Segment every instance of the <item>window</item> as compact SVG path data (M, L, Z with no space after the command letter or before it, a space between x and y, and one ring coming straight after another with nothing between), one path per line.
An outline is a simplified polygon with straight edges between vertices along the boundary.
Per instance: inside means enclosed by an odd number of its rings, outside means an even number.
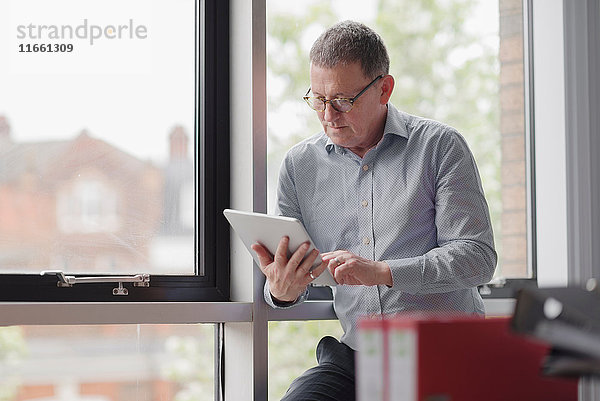
M508 281L504 288L482 287L483 296L511 296L511 284L520 285L534 281L535 271L532 229L535 220L532 208L532 182L529 175L531 130L529 126L527 27L522 1L484 1L410 2L391 0L351 2L343 1L322 2L309 0L295 5L267 0L267 59L268 143L267 147L268 211L274 212L278 171L285 152L296 143L320 131L321 127L313 111L308 108L301 98L309 84L309 50L313 42L328 26L345 19L361 21L374 28L383 38L391 58L390 72L397 81L391 102L401 110L441 121L457 128L465 137L476 158L490 210L499 260L495 280L497 287ZM310 320L301 322L271 322L269 326L269 399L278 399L294 377L315 363L314 350L321 335L336 333L335 328L321 329L322 323ZM277 339L302 336L296 343L312 343L308 348L277 346ZM326 299L332 296L322 289L312 288L311 299ZM276 364L280 358L296 361L305 361L301 368L290 362L285 370ZM292 308L287 312L288 319L297 319ZM280 384L286 374L287 383ZM286 320L283 313L278 320Z
M330 335L339 339L343 333L338 320L319 320L317 321L275 321L269 322L269 400L278 400L282 398L292 381L308 369L316 365L315 348L321 338L326 335ZM289 344L295 344L291 348Z
M229 300L228 231L220 211L228 206L229 110L228 5L213 1L190 0L145 2L139 0L96 2L26 0L10 1L0 7L8 34L0 38L0 50L9 57L0 67L0 235L1 300L54 301L225 301ZM77 278L150 274L149 287L123 282L127 296L112 295L119 283L77 284L64 289L57 275L40 273L57 271Z
M321 130L314 113L302 102L301 97L309 84L308 52L312 43L325 28L342 19L354 19L365 23L381 34L390 54L390 72L397 82L390 102L406 112L438 120L457 128L465 137L476 158L490 210L499 260L494 282L501 283L508 279L529 279L534 277L535 265L532 259L534 242L531 237L534 214L532 210L532 183L529 172L531 131L529 125L527 29L522 1L490 1L410 2L385 0L359 3L336 1L325 4L318 2L306 2L297 7L268 1L268 41L269 151L268 156L269 210L273 210L278 169L285 151L301 140Z
M229 233L219 212L229 203L229 42L228 3L214 0L81 2L65 0L42 1L28 0L0 4L0 21L6 28L0 36L0 52L8 57L0 67L0 215L0 313L4 327L0 329L0 398L14 400L45 400L112 401L128 399L212 400L217 397L220 331L222 321L251 321L250 308L223 302L205 302L206 308L187 301L229 301ZM39 275L42 270L59 270L77 279L150 273L150 287L137 287L128 282L81 284L59 288L57 275Z
M214 326L209 324L195 325L110 325L94 326L22 326L0 327L0 392L3 400L26 401L128 401L133 399L162 400L190 400L207 401L214 400L213 338Z
M71 185L66 185L62 188L58 188L56 192L56 201L57 205L56 216L58 231L65 234L72 233L111 232L117 231L119 227L119 220L117 212L117 195L115 190L101 180L92 177L81 179Z

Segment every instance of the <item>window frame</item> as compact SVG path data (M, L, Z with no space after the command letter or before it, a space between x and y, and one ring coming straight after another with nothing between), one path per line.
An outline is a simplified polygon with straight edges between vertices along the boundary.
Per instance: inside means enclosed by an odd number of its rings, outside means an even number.
M533 15L533 0L523 0L523 59L524 89L525 139L526 147L525 151L526 183L527 195L526 199L527 207L527 250L528 268L531 272L531 278L506 278L477 287L483 300L506 299L512 299L521 288L537 288L537 251L536 199L535 140L534 64Z
M58 279L54 275L20 274L0 274L0 301L7 302L157 302L164 301L187 302L221 302L230 301L229 229L221 211L228 207L230 194L229 179L229 124L230 109L229 86L229 1L209 0L195 0L196 22L201 25L196 31L196 72L195 83L196 93L195 108L196 112L194 145L198 152L195 175L196 182L197 216L203 224L198 228L196 236L196 268L203 266L204 275L151 275L149 287L135 287L129 283L123 283L130 293L126 296L113 296L112 291L118 283L77 284L70 288L61 288L57 286ZM75 274L75 276L98 276L98 274ZM204 54L202 54L202 42L204 42Z

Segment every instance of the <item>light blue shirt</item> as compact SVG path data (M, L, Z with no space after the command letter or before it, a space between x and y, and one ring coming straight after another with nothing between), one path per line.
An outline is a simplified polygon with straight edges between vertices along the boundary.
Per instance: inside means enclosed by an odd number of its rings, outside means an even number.
M409 311L453 311L480 314L484 313L483 301L476 288L492 279L497 260L488 208L475 162L464 138L454 129L438 122L406 114L389 104L383 139L362 158L348 150L335 144L322 131L294 146L286 155L280 171L277 199L278 214L297 218L302 221L320 252L344 249L370 260L386 261L391 270L394 285L362 286L340 285L333 288L335 310L345 333L341 340L353 349L357 349L357 322L360 317ZM271 306L276 307L271 298L267 282L265 286L265 299ZM295 304L306 300L305 292Z

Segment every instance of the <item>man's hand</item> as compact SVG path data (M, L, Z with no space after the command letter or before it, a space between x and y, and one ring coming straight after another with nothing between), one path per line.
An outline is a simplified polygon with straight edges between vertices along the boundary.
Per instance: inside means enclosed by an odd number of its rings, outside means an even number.
M294 302L306 289L307 285L324 271L327 266L325 262L312 271L312 278L309 271L315 260L319 254L318 250L314 249L303 260L310 246L309 243L303 243L292 255L288 261L287 254L290 239L286 236L280 240L275 255L273 255L263 246L259 244L254 244L250 247L257 253L260 263L261 270L268 280L271 294L276 300L286 302Z
M328 268L335 279L339 284L354 285L364 285L368 286L379 285L386 285L391 287L393 283L390 267L385 261L374 261L363 258L348 251L342 250L337 250L322 254L323 263L327 263Z

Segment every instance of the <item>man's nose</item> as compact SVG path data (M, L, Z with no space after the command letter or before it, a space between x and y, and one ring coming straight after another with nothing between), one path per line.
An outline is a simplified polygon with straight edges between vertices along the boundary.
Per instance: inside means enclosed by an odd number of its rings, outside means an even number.
M324 111L323 112L324 114L323 119L326 121L335 121L338 117L339 119L340 112L334 109L330 103L327 103Z

